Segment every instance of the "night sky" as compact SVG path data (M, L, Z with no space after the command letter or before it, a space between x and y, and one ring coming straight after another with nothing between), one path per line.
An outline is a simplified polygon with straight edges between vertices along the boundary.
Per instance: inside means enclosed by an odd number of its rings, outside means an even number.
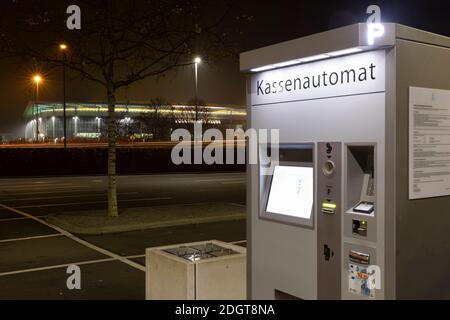
M243 12L254 16L254 21L246 26L243 35L239 40L239 51L244 51L359 22L365 22L366 18L365 12L368 5L377 4L381 7L382 22L395 22L432 32L450 36L449 1L322 1L318 0L298 1L276 0L272 1L260 0L241 0L240 4ZM6 61L0 61L0 134L22 130L23 120L22 115L28 101L33 99L33 90L29 80L31 71L29 65L18 58ZM245 88L244 77L239 71L239 63L236 58L222 61L211 61L199 67L199 97L208 103L245 104ZM157 97L162 97L174 103L181 103L192 99L194 92L192 67L184 67L168 73L163 77L145 80L119 92L117 100L145 101ZM73 74L68 75L68 101L105 100L104 90L88 81L75 78ZM62 91L60 80L61 72L57 70L46 76L45 86L41 89L40 100L62 100Z

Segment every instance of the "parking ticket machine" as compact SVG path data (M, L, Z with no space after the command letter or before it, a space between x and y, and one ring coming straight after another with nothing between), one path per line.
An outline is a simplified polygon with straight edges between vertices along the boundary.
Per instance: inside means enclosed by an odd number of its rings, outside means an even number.
M260 151L259 161L248 165L248 217L247 221L248 241L248 296L252 299L370 299L450 298L450 231L450 154L446 148L450 142L450 38L395 24L384 24L385 33L372 44L367 43L367 24L356 24L258 49L241 54L241 70L247 74L248 125L254 129L279 130L279 144L271 145L273 162L262 161L264 152ZM268 146L259 144L259 150L266 150Z

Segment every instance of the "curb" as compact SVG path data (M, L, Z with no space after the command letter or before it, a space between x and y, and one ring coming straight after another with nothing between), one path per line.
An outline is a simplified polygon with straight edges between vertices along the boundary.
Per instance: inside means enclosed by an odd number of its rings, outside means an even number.
M114 233L143 230L160 228L177 226L199 224L217 222L225 221L246 220L246 214L237 214L235 215L227 215L211 217L169 220L163 221L134 224L100 227L86 227L74 225L56 216L48 216L45 220L49 223L59 227L71 233L89 235L109 234Z

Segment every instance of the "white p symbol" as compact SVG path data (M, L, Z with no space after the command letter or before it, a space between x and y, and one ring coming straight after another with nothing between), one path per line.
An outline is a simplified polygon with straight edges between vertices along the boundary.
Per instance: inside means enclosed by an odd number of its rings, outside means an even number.
M375 42L375 38L379 38L379 37L383 36L385 30L383 25L380 23L369 23L368 26L368 44L370 45L374 45Z
M384 26L381 22L381 10L379 6L375 5L372 5L367 8L367 14L371 14L370 15L367 20L368 43L369 45L373 45L375 43L375 39L380 37L383 36L383 35L385 31Z

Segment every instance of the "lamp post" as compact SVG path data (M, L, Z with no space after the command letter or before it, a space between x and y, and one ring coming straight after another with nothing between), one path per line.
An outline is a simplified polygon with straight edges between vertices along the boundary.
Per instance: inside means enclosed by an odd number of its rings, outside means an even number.
M74 116L73 118L74 122L74 136L77 137L78 133L78 120L79 120L78 116Z
M35 106L36 114L35 113L36 120L35 118L36 124L36 141L39 142L39 110L37 109L36 108L38 108L39 90L39 85L42 81L43 80L41 75L39 74L37 74L33 76L33 81L36 87L35 96Z
M96 117L97 125L98 140L99 138L100 140L101 125L101 119L100 117Z
M59 48L61 51L63 55L63 63L62 67L63 73L63 126L64 144L64 148L67 148L67 139L66 118L66 67L65 69L66 61L66 55L67 45L65 44L60 44Z
M196 57L194 60L195 79L195 122L199 121L198 120L198 63L199 65L202 61L200 57Z
M52 138L55 139L55 116L52 116L51 121L52 119Z

